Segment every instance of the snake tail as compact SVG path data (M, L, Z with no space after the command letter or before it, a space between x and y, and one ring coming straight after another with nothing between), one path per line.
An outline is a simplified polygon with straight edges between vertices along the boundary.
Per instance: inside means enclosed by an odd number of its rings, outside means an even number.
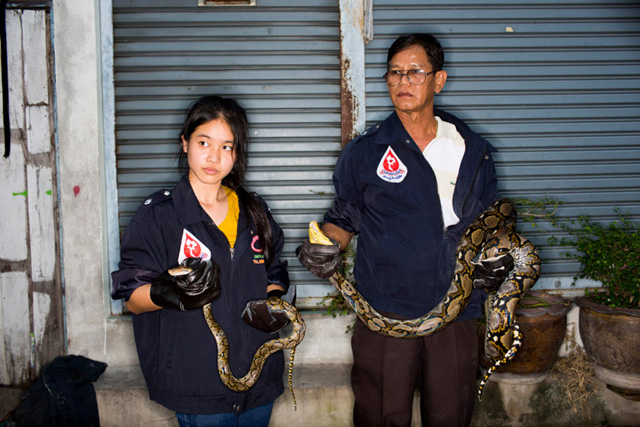
M513 331L513 341L512 346L502 359L495 362L487 371L480 383L478 391L478 400L481 401L484 388L487 382L492 373L499 367L507 363L512 360L515 356L516 352L521 348L522 337L518 323L514 323L512 333Z

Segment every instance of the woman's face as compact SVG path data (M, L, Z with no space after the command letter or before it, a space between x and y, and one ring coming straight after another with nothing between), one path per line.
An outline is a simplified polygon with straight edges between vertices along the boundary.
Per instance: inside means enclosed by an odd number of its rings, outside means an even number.
M216 119L196 127L188 141L182 135L183 150L186 154L189 167L189 176L192 184L219 185L232 169L235 161L234 137L228 124L224 119Z

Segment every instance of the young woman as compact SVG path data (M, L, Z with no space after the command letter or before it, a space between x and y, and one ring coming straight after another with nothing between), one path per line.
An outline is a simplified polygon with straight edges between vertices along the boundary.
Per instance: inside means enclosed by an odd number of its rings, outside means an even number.
M140 206L123 235L119 270L112 273L114 299L124 298L131 312L138 355L151 399L175 411L181 426L220 425L268 425L274 400L283 392L283 357L280 351L268 359L259 378L253 387L244 392L231 391L221 381L216 367L217 346L200 308L211 301L212 314L227 335L230 349L229 359L232 375L239 377L246 375L256 349L287 323L288 319L265 310L264 299L270 296L282 296L289 287L287 263L280 258L284 242L282 230L273 219L264 201L242 187L247 165L248 124L245 110L231 99L208 95L196 102L189 111L180 136L181 165L186 160L188 171L171 191L165 190L154 193ZM176 276L175 266L188 266L193 272L184 276ZM253 319L245 324L242 318Z

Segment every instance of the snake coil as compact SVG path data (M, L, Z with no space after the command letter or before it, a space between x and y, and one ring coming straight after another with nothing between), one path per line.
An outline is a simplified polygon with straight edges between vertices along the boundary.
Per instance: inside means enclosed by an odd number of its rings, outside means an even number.
M489 296L490 304L485 343L485 352L495 363L487 372L480 385L478 393L480 399L483 388L492 372L501 365L512 359L521 344L521 334L515 319L515 311L520 300L537 280L540 273L540 259L533 244L515 232L516 210L512 201L501 197L475 219L465 231L458 243L454 276L446 294L437 306L420 318L408 320L398 320L385 317L371 307L353 285L337 271L329 280L343 295L356 314L370 330L382 335L399 338L423 337L432 334L455 320L464 310L468 304L473 290L473 274L477 263L483 259L487 259L509 253L514 258L514 266L501 286ZM330 240L322 234L316 222L311 222L309 228L309 239L311 243L332 244Z
M273 311L282 311L291 322L292 328L291 332L286 336L272 339L262 344L255 353L247 373L241 378L235 377L231 372L229 360L229 345L227 337L222 328L213 316L210 302L202 307L205 320L216 342L217 348L217 367L219 376L223 384L231 390L240 392L249 390L255 384L261 373L267 358L279 350L291 349L288 373L288 382L294 405L294 409L298 408L293 390L292 377L295 349L302 341L305 335L306 327L304 320L296 308L288 302L276 297L271 297L266 300L267 307ZM190 273L192 269L187 266L179 266L168 270L169 274L176 276Z
M292 330L287 336L275 338L262 344L255 353L248 371L242 378L237 378L232 374L229 361L229 345L228 340L223 330L215 319L211 311L211 302L203 307L203 314L217 344L217 365L218 373L224 385L231 390L240 392L248 390L255 384L261 373L267 358L279 350L291 349L288 374L288 382L295 409L298 409L292 383L293 362L295 353L295 347L301 343L307 330L304 320L296 308L291 304L279 298L273 297L266 300L269 309L283 311L293 326Z

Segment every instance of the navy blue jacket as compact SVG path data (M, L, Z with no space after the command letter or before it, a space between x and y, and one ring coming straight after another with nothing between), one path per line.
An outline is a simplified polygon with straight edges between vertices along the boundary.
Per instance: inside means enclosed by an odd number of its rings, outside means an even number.
M112 273L113 282L112 297L128 299L136 288L148 282L169 268L177 266L183 233L185 229L211 251L211 259L221 268L221 296L212 302L212 313L229 338L232 373L238 378L246 375L255 352L264 342L275 337L248 326L240 317L247 300L266 299L266 288L269 283L278 284L288 290L287 262L280 259L284 241L282 230L275 222L266 207L274 238L274 257L267 270L254 239L254 229L249 224L244 211L240 212L237 238L232 258L230 247L226 238L200 206L185 174L172 191L163 190L151 195L139 208L127 228L122 239L120 269ZM217 373L215 340L206 323L201 308L184 312L170 309L132 315L138 355L151 399L175 411L193 414L209 414L229 412L239 412L271 402L283 392L283 377L284 363L282 351L272 355L267 361L260 377L254 386L247 392L233 392L225 387Z
M456 250L460 237L469 224L498 197L496 173L490 152L494 150L487 141L475 133L458 118L440 110L434 112L444 121L454 124L465 141L466 146L455 188L453 199L454 210L461 222L445 229L435 175L431 167L394 112L384 122L371 128L349 143L341 153L337 162L333 178L336 194L332 206L323 220L358 235L354 274L358 289L371 305L378 310L414 318L424 315L439 303L450 286L454 271ZM394 183L381 179L377 173L381 160L390 147L404 166ZM474 291L469 306L459 319L480 318L483 292Z

